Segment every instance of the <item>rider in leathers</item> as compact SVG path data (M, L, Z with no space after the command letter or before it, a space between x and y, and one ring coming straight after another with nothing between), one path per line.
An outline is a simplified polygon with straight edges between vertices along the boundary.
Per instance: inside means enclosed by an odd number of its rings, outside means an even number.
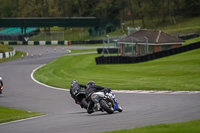
M82 84L80 84L75 80L73 80L71 84L70 91L71 96L75 101L76 104L79 104L79 102L75 95L74 96L73 90L78 90L82 88L82 87L86 89L87 86Z
M3 84L2 77L0 77L0 94L2 94Z
M94 107L94 103L91 98L91 95L95 92L99 92L100 91L105 93L110 91L110 88L106 88L101 86L95 85L94 81L89 81L88 84L86 91L86 97L88 102L88 106L87 110L88 114L90 114L94 112L93 107Z

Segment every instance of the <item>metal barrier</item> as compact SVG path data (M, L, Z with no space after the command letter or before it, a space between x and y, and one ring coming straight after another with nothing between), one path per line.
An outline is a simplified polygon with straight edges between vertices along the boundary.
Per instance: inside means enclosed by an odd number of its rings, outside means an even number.
M196 49L200 48L200 42L196 42L198 43L194 43L177 48L175 48L167 50L154 53L141 56L134 57L120 56L102 56L95 58L96 64L125 64L136 63L143 62L156 59L164 57L169 56L180 53Z

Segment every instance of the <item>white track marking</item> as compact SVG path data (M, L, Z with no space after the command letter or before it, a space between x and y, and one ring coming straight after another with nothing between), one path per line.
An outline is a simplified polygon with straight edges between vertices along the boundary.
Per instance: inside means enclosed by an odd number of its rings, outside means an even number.
M34 72L40 68L46 65L47 64L44 64L40 66L33 70L31 74L31 77L33 81L39 84L49 88L58 90L69 91L68 89L60 88L58 88L44 84L36 80L33 76Z
M150 91L136 90L111 90L115 93L128 93L143 94L200 94L200 91L152 91L154 90ZM39 84L52 89L60 90L65 91L69 91L69 89L59 88L58 88L44 84L36 80L33 76L34 72L40 68L46 65L45 63L44 65L42 65L38 67L32 71L31 76L32 80Z
M113 90L114 93L128 93L143 94L200 94L200 91L152 91L154 90L150 91L136 90Z
M14 121L4 123L0 124L0 126L3 125L10 124L18 122L27 121L25 120L30 120L43 117L48 115L41 115L43 116L38 116L24 119L22 119Z

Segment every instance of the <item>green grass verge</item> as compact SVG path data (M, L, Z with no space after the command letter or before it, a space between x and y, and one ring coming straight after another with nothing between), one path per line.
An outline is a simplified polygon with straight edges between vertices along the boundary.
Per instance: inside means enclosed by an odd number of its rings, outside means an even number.
M12 60L16 59L21 58L22 55L24 55L25 57L26 53L24 52L16 51L16 55L11 57L7 58L0 59L0 63Z
M104 46L104 44L77 44L79 45L75 44L70 45L73 46L95 46L93 47L98 46Z
M93 80L99 85L112 88L112 89L125 90L162 90L185 91L200 91L200 60L200 48L195 50L191 51L159 59L151 61L141 63L133 64L127 64L105 65L96 65L95 61L95 57L100 56L97 54L77 55L69 56L65 56L57 59L36 71L34 74L34 77L41 82L52 86L64 88L69 88L72 80L78 80L80 83L87 84L88 81Z
M192 121L180 123L164 124L154 125L141 127L139 128L129 129L116 131L106 132L103 133L199 133L200 131L200 120L194 120Z
M193 43L200 42L200 37L196 37L198 38L193 38L185 41L182 45L187 45Z
M97 51L97 49L71 49L71 53L79 53L88 52Z
M15 109L14 109L3 107L0 106L0 113L1 111L0 116L0 123L3 123L13 121L27 118L39 116L44 115L44 114L36 112L31 112Z

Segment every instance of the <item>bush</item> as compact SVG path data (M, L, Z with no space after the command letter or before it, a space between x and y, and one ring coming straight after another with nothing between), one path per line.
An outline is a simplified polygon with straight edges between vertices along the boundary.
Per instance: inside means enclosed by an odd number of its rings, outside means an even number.
M13 51L13 47L11 46L4 45L0 44L0 53Z
M115 25L111 23L108 23L105 28L106 28L106 31L107 33L115 31L116 29Z

